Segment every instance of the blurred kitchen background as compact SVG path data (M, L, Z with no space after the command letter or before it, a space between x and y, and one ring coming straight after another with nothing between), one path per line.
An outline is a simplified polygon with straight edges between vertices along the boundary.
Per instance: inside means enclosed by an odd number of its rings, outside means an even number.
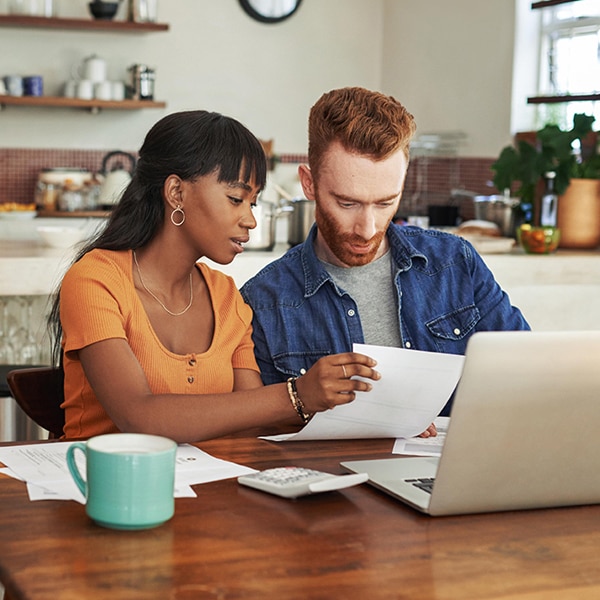
M145 134L155 122L168 113L193 109L214 110L239 119L263 141L270 157L269 201L298 197L297 164L306 160L308 112L321 93L343 86L362 86L394 95L414 114L418 128L399 216L429 216L432 207L453 207L449 214L465 221L474 217L473 196L495 194L490 166L517 132L536 131L550 118L562 125L569 122L574 112L594 113L600 122L600 102L530 103L527 98L567 92L591 92L596 99L600 88L599 30L600 0L372 0L303 0L292 17L274 25L254 20L243 10L241 0L121 0L109 26L92 26L88 0L0 0L0 208L38 209L37 218L26 221L12 209L0 222L0 366L47 363L48 346L42 342L47 299L72 257L74 241L66 233L87 237L102 226L111 202L101 195L102 182L117 187L128 179ZM594 256L566 258L558 268L547 260L544 269L529 261L514 269L513 256L497 257L493 254L485 259L519 306L531 306L536 328L593 328L600 318L600 308L589 309L591 272L598 269ZM226 270L239 283L299 240L306 227L297 236L291 217L277 219L277 231L260 238L256 250L270 250L276 241L275 253L248 252ZM13 403L0 406L0 439L21 439L32 434L17 429ZM21 79L42 97L10 96L12 86ZM152 7L152 15L136 16L136 26L131 27L131 10ZM550 53L544 45L556 31L561 43ZM568 13L565 23L547 20L555 10ZM76 80L98 77L98 86L78 86ZM583 33L571 27L589 14ZM54 231L40 232L41 222L52 222ZM292 214L301 216L307 207L299 203ZM85 20L84 26L60 21ZM581 299L587 308L574 308ZM591 64L579 58L591 55ZM100 102L86 100L96 94Z
M537 94L540 12L531 10L531 1L517 0L304 0L293 17L278 24L265 24L249 18L237 0L157 0L156 20L169 28L154 32L71 30L0 26L0 74L43 75L44 95L60 96L74 69L94 54L105 60L108 80L128 80L131 65L148 65L154 76L154 98L165 106L140 110L89 110L55 107L4 106L0 114L0 202L31 203L40 169L62 166L77 167L99 171L107 151L120 150L135 153L149 127L167 112L201 108L222 112L238 118L262 139L273 140L274 178L285 187L293 187L297 164L306 153L306 124L309 108L324 91L341 86L358 85L395 95L414 113L419 128L403 201L406 214L425 213L429 204L448 204L453 189L464 189L483 194L494 193L489 166L515 131L535 129L539 124L538 107L527 104L526 97ZM53 0L54 15L67 18L91 18L86 0ZM122 1L114 21L127 19L128 1ZM0 15L9 13L11 0L0 0ZM461 212L470 213L468 199Z

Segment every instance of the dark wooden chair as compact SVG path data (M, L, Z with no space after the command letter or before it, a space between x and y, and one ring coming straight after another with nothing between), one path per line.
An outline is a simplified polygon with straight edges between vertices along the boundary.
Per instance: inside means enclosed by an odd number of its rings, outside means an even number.
M50 440L62 437L65 420L64 411L61 407L64 397L64 372L62 367L47 367L28 367L11 370L7 375L7 382L12 396L24 412L37 424L48 431Z

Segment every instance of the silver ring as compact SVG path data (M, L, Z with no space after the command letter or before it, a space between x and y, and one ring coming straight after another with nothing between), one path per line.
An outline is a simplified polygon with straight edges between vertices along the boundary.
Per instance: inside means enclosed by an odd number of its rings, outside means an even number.
M346 379L348 379L347 373L344 365L342 364L341 366L343 370L345 380Z

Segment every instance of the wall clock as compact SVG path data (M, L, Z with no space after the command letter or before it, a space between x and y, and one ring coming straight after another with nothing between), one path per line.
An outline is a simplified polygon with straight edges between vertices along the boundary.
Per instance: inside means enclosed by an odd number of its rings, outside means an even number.
M247 14L258 21L271 24L280 22L288 18L294 14L301 4L302 0L239 0L242 7Z

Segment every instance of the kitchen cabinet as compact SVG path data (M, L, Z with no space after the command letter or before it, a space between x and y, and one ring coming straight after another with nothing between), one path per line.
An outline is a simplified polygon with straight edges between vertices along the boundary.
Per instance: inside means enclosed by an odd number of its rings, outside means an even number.
M169 24L112 20L90 19L55 18L39 17L23 15L0 15L0 27L14 27L54 29L64 31L85 31L111 33L143 33L167 31ZM64 108L86 109L93 113L98 113L101 109L118 110L133 110L153 108L164 108L167 104L161 101L141 100L106 101L100 100L86 100L54 96L16 96L0 95L0 108L12 106Z

